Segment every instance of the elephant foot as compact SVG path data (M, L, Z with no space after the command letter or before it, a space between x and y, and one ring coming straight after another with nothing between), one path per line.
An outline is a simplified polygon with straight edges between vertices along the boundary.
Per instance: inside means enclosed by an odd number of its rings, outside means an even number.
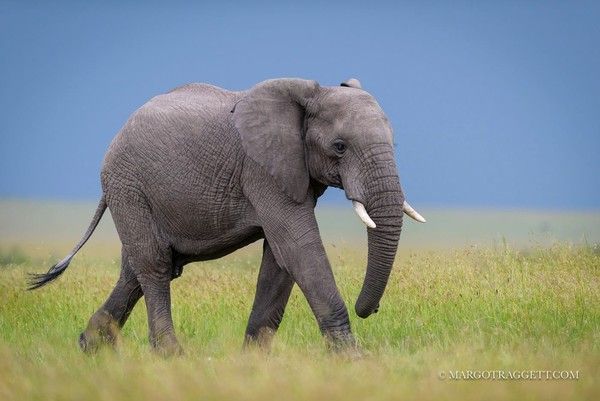
M155 353L160 356L166 358L183 355L184 353L183 349L176 338L174 334L166 334L159 337L150 339L150 343Z
M343 348L339 348L333 351L335 356L340 358L344 360L352 361L356 361L361 360L368 357L370 354L369 352L363 349L359 345L355 344L351 346L347 346Z
M262 327L254 334L246 334L243 346L243 350L255 350L267 353L270 353L272 341L275 334L275 330L271 328L267 327Z
M99 348L108 345L115 349L120 341L120 331L119 326L116 320L112 318L109 314L103 311L97 311L91 318L85 331L80 334L79 341L79 345L82 351L86 353L95 353Z
M365 355L356 341L352 333L348 331L329 331L324 334L328 351L340 356L347 357L352 360L356 359L360 359Z

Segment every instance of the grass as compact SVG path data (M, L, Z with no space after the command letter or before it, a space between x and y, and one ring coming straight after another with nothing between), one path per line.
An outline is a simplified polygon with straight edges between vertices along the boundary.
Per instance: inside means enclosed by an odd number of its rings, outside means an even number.
M258 245L216 261L187 266L182 277L173 282L173 309L176 331L186 352L185 356L165 360L152 354L147 343L146 317L142 299L125 327L118 351L105 350L94 356L83 355L77 348L77 338L90 316L104 300L119 275L116 251L106 257L83 252L59 281L37 292L24 292L25 272L44 270L57 255L6 247L0 253L0 400L185 400L346 399L371 400L400 399L440 400L449 399L599 399L600 390L600 250L596 245L570 246L566 244L520 251L505 247L405 252L400 254L378 314L362 321L351 311L364 276L365 252L348 247L328 247L328 251L340 290L351 312L353 329L367 355L358 361L328 354L303 295L295 288L270 355L240 352L246 320L251 307L260 254ZM459 370L524 370L579 371L579 380L440 380L439 375Z

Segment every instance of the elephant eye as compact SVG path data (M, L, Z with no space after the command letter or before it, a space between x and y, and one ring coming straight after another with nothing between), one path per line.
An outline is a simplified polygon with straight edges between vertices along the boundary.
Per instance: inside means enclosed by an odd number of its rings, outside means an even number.
M346 145L343 140L339 139L333 143L333 146L337 154L342 155L346 150Z

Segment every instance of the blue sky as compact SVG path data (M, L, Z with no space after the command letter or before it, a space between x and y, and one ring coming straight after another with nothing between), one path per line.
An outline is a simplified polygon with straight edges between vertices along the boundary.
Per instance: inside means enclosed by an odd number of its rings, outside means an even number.
M395 128L398 164L403 186L412 204L442 207L480 207L566 209L600 209L600 7L597 2L391 2L383 4L372 2L284 2L146 3L121 2L0 2L0 197L48 199L96 199L100 194L99 169L108 144L131 113L152 96L187 82L208 82L230 89L245 89L262 80L275 77L299 77L315 79L323 85L333 85L354 76L379 100ZM331 189L326 196L329 201L343 200L342 192Z

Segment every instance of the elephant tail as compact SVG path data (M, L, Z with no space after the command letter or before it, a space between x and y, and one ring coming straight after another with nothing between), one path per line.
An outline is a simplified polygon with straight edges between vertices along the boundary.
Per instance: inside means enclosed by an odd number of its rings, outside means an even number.
M30 274L28 282L28 290L33 290L41 287L58 278L67 268L75 255L87 241L91 236L102 217L107 207L107 204L104 195L103 195L98 205L93 219L83 237L68 255L49 269L47 273L43 274Z

